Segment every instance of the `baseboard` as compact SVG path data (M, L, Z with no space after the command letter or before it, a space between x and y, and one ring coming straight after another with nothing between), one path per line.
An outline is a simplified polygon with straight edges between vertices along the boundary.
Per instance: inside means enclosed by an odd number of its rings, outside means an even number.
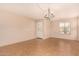
M51 39L55 39L53 38L57 39L66 40L75 41L79 41L75 39L67 39L63 38L51 37Z
M21 43L22 42L31 40L36 39L40 39L44 40L49 39L55 39L53 38L58 39L67 40L71 40L71 39L59 38L54 37L42 38L37 38L39 37L31 39L20 41L18 41L10 43L4 44L5 45L0 45L0 47L3 47L11 45L18 43ZM75 41L79 41L79 40L72 40Z
M42 38L36 37L38 38L35 39L44 39Z

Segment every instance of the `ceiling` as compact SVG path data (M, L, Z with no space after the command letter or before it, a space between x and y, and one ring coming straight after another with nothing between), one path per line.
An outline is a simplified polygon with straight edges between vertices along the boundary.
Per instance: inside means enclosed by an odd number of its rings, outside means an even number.
M75 3L77 4L71 3L73 4L64 3L66 4L62 3L64 4L60 3L62 4L59 3L55 4L56 3L52 4L48 4L44 3L46 4L41 4L29 3L25 3L21 4L23 3L19 4L21 3L15 4L10 4L12 3L8 4L0 4L0 10L9 11L7 12L13 13L19 15L25 16L36 20L41 19L45 18L44 17L44 14L47 13L47 10L48 6L51 10L51 12L53 12L55 16L54 18L60 18L58 17L62 18L66 17L64 18L70 17L74 17L79 15L79 4Z

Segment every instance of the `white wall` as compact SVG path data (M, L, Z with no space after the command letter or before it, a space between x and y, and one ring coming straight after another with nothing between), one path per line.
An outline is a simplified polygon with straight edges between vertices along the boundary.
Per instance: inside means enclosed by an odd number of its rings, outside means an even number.
M49 20L45 20L41 21L43 22L43 39L45 39L50 37L59 38L65 39L76 40L77 38L77 20L74 16L74 18L60 18L62 19L58 18L60 19L54 19L51 23ZM71 25L71 30L70 34L62 34L60 33L59 24L61 22L69 22Z
M22 16L18 16L14 14L2 11L0 11L0 46L2 46L15 43L28 40L35 38L36 38L36 28L35 21L26 17ZM58 21L57 19L52 21L52 23L48 20L44 20L43 23L44 27L43 25L44 28L42 29L44 30L43 34L44 34L43 38L45 39L50 37L61 38L75 40L77 36L77 31L75 30L77 30L76 26L77 28L76 18L71 18L63 19L65 18L61 19L59 17ZM71 34L69 35L63 35L59 33L59 26L58 26L60 21L67 21L71 23Z
M45 39L51 37L51 33L50 35L51 31L50 29L51 27L51 22L49 20L45 20L43 21L44 23L44 37L43 38Z
M17 42L24 41L36 38L35 29L35 21L30 19L23 16L18 16L14 14L2 11L0 11L0 46L2 46L15 43Z
M53 20L52 24L52 28L51 33L52 31L52 37L65 39L76 40L77 36L77 23L76 18L66 18L60 19L60 18L57 20ZM59 28L59 22L63 22L62 21L66 22L70 22L71 24L71 33L69 34L63 34L65 35L61 34L60 35Z
M79 15L77 18L77 40L79 40Z

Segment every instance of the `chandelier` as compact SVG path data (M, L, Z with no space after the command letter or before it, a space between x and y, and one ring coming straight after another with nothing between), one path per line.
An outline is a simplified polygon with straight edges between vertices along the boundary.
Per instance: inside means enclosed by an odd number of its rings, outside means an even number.
M43 15L44 18L48 20L52 21L53 17L54 19L54 15L51 11L50 8L48 8L46 13L40 6L39 4L38 6L44 14Z
M52 20L54 16L54 15L50 10L50 8L48 8L47 12L48 13L44 15L44 19L45 18L49 20Z

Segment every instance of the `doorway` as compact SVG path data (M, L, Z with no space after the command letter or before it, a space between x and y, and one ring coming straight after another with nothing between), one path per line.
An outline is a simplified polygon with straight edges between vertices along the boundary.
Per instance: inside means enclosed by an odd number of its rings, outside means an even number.
M37 38L43 38L43 33L44 35L43 31L43 27L44 29L43 24L44 26L43 21L39 20L37 20L36 23L36 34Z

